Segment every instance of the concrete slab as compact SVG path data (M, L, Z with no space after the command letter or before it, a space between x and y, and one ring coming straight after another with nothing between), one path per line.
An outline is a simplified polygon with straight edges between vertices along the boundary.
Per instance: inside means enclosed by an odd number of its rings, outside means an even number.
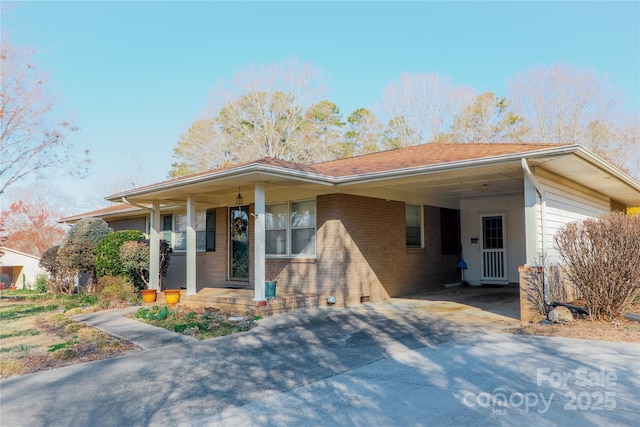
M410 295L403 298L436 302L445 302L456 303L450 307L462 310L473 308L489 313L517 320L520 318L520 291L518 285L510 285L506 286L458 286L431 292Z

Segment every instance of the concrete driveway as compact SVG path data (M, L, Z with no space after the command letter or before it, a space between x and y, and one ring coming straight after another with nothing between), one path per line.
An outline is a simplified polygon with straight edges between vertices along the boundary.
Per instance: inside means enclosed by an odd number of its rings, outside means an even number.
M458 322L420 308L416 300L366 304L350 309L321 309L264 319L251 332L207 341L184 341L114 359L76 365L1 381L0 425L15 426L105 426L332 425L381 426L410 425L634 425L640 415L639 345L523 336L495 332L499 323Z

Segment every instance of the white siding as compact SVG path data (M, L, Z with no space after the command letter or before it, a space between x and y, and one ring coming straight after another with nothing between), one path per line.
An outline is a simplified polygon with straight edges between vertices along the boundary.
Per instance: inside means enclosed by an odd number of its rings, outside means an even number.
M482 240L481 215L490 215L494 213L502 213L506 215L506 234L508 239L506 243L508 268L508 282L515 282L519 281L518 267L526 263L524 204L523 194L515 195L461 200L461 236L463 251L463 256L469 268L465 273L465 280L473 284L481 284L481 246ZM476 243L471 243L472 238L478 239Z
M47 274L45 269L40 268L39 263L40 258L32 255L27 254L7 248L2 248L5 254L0 257L0 266L13 269L14 279L13 283L6 285L14 285L21 289L23 285L23 280L29 288L35 286L37 277L40 274Z
M582 190L575 185L571 186L563 186L556 181L545 177L538 177L539 181L544 188L544 207L538 210L538 215L544 215L544 234L546 258L548 263L553 264L560 262L559 254L555 246L554 238L560 228L568 223L589 218L595 218L610 213L610 203L609 199L586 189ZM542 247L542 228L538 226L538 247Z

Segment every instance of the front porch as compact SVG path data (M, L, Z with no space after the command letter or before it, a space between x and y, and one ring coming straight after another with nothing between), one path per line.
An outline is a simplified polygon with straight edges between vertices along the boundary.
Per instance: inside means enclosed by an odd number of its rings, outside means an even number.
M254 299L254 289L208 288L203 288L197 293L188 295L186 290L182 290L178 306L182 307L199 308L213 307L239 315L253 315L268 316L273 314L327 306L326 295L277 292L275 298L259 301ZM157 303L164 303L164 293L159 291Z

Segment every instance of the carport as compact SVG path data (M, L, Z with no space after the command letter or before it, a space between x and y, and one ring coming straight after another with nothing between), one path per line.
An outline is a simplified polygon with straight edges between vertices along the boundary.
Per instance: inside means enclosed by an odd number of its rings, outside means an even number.
M480 311L517 320L520 320L520 290L518 284L512 284L508 285L457 286L441 289L436 291L414 294L403 297L404 299L421 300L432 302L434 311L459 311L470 310L474 308Z

